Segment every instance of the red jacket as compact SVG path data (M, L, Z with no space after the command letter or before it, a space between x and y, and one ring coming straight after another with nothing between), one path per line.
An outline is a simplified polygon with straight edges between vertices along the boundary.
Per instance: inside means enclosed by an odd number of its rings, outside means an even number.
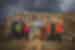
M25 32L30 32L30 27L26 25L25 24L24 31Z
M57 33L61 33L64 32L64 25L62 24L56 24L56 31Z

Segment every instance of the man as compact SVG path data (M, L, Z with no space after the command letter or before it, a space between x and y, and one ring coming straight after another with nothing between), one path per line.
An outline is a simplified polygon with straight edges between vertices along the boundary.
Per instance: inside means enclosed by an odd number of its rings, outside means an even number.
M31 35L31 43L33 44L30 44L34 47L32 48L36 48L36 50L41 50L42 43L41 42L40 38L41 30L40 30L44 25L43 21L39 19L35 16L36 17L32 18L33 20L31 25L32 31L30 37ZM39 44L37 44L38 41Z
M50 20L48 17L48 25L47 29L48 35L48 40L55 40L56 38L55 39L55 34L56 28L55 30L56 26L57 20L55 16L53 16L53 18L52 16Z
M11 29L13 30L11 30L14 36L19 39L22 38L24 33L23 32L24 23L23 22L22 16L17 16L16 22L15 20L12 24L12 28Z
M56 25L56 40L61 41L62 41L62 34L64 31L64 24L62 20L60 20Z
M36 15L34 19L33 19L31 27L32 27L32 31L33 33L32 33L34 37L36 34L35 32L36 32L41 29L44 25L43 21L38 19L37 19ZM38 32L38 34L39 34L39 33Z
M57 26L53 23L51 24L49 24L50 29L48 30L50 30L48 36L48 40L56 40L55 35L55 26Z

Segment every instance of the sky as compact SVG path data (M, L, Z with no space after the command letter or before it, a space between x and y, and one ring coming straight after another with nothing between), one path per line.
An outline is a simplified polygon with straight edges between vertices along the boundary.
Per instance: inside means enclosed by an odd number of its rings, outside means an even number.
M27 10L30 11L38 11L39 12L41 11L44 12L42 11L47 12L62 12L66 11L73 10L75 6L73 5L75 5L75 1L73 0L8 0L6 3L8 4L5 4L5 6L7 9L14 9L15 7L14 13L15 11L15 10L21 12L26 10L27 12ZM9 7L10 8L8 8L8 7ZM8 12L9 12L9 11L8 10Z
M74 12L75 5L74 7L75 3L75 0L60 0L60 6L58 7L60 7L62 11L66 12L67 11L72 11L73 10Z
M0 0L0 22L2 20L3 22L4 17L7 16L13 16L18 12L30 11L43 12L63 12L70 11L74 11L75 5L74 7L75 3L75 0L1 0L3 1Z
M7 10L5 14L9 16L11 16L15 15L16 12L19 12L30 11L43 12L61 12L61 10L59 6L59 2L56 0L11 0L13 1L8 0L7 4L8 2L8 4L5 5L6 10ZM8 15L7 13L8 11Z

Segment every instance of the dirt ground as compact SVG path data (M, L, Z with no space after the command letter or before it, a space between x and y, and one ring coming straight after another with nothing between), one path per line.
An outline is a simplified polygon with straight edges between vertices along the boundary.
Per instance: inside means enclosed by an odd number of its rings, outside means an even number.
M31 48L36 46L38 49L38 47L43 49L40 50L59 50L63 48L62 44L60 43L55 42L51 41L49 42L45 42L37 40L36 40L32 42L27 41L23 40L13 40L11 41L13 45L8 48L14 48L15 46L16 50L20 49L18 50L33 50Z

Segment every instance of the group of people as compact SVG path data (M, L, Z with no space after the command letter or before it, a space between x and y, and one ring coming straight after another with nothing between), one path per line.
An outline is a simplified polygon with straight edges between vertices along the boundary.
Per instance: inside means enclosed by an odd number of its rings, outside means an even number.
M64 31L64 26L62 22L61 21L57 23L53 23L52 21L52 23L48 21L49 22L45 23L41 20L39 20L35 18L32 19L32 24L28 24L21 19L23 18L19 16L17 20L12 23L11 30L12 33L16 38L21 39L23 37L27 40L29 40L29 36L31 38L33 39L37 37L39 37L41 41L42 40L57 40L62 41L62 34ZM34 38L32 38L32 37L33 37Z
M26 40L28 40L28 36L30 31L30 27L23 21L23 17L19 16L18 16L16 20L12 22L11 26L11 30L13 37L16 37L18 39L22 39L24 36Z

